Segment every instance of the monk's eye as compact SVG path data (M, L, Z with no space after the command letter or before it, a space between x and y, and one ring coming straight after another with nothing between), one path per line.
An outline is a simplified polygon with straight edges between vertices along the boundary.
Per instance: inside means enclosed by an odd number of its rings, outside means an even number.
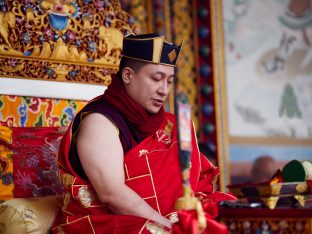
M156 76L152 76L152 79L155 81L160 81L161 79L161 77Z
M170 79L166 82L171 85L173 83L173 79Z

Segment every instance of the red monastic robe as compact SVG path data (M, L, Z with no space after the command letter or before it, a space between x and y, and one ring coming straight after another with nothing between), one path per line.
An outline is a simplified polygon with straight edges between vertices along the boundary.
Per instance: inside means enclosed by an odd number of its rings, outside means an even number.
M176 133L176 127L174 115L166 113L166 116L159 130L149 137L145 139L127 153L124 158L124 163L125 183L138 194L152 207L162 215L169 218L174 218L176 214L175 205L176 200L182 196L182 181L178 150L178 145ZM89 181L83 179L76 174L69 161L68 155L70 142L72 138L72 132L68 131L64 136L59 155L60 176L65 189L63 205L56 217L53 227L55 233L128 233L155 233L151 231L161 229L161 226L152 221L143 218L127 215L114 215L107 205L100 202L97 197L96 194ZM210 233L208 229L211 228L218 231L218 233L226 233L226 228L212 220L216 214L215 211L216 206L210 205L222 200L236 199L233 196L220 193L214 193L214 185L219 170L211 164L198 150L196 137L193 129L192 136L192 141L193 149L191 157L190 182L194 195L198 195L203 203L204 210L207 211L206 217L212 221L208 223L207 233ZM186 231L181 230L181 226L173 229L181 233L194 233L192 230ZM182 213L181 218L183 222L189 222L189 219Z

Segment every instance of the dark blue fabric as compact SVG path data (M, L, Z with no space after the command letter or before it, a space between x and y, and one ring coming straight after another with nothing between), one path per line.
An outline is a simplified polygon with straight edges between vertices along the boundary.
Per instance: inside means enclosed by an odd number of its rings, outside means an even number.
M125 37L123 41L123 48L122 55L126 57L145 61L149 62L153 62L154 46L154 39L160 37L160 35L152 33L153 34L132 35ZM160 61L157 61L157 63L165 64L175 66L176 62L182 46L177 46L163 41L163 44L160 57ZM171 60L168 55L174 50L177 56Z

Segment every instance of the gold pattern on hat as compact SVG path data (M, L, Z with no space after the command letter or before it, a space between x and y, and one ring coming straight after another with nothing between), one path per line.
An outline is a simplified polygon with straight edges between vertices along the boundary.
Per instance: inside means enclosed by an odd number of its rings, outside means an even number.
M168 53L168 55L170 62L173 62L177 56L175 49L172 50L172 51Z

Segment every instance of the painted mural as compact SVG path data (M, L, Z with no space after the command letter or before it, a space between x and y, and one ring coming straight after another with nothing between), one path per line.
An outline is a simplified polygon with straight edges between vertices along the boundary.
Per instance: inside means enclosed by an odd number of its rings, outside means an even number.
M312 2L308 0L295 1L283 0L272 0L256 1L247 0L241 1L223 0L223 17L225 37L226 78L227 86L229 124L229 132L231 136L250 137L273 137L299 139L312 139L312 12Z

